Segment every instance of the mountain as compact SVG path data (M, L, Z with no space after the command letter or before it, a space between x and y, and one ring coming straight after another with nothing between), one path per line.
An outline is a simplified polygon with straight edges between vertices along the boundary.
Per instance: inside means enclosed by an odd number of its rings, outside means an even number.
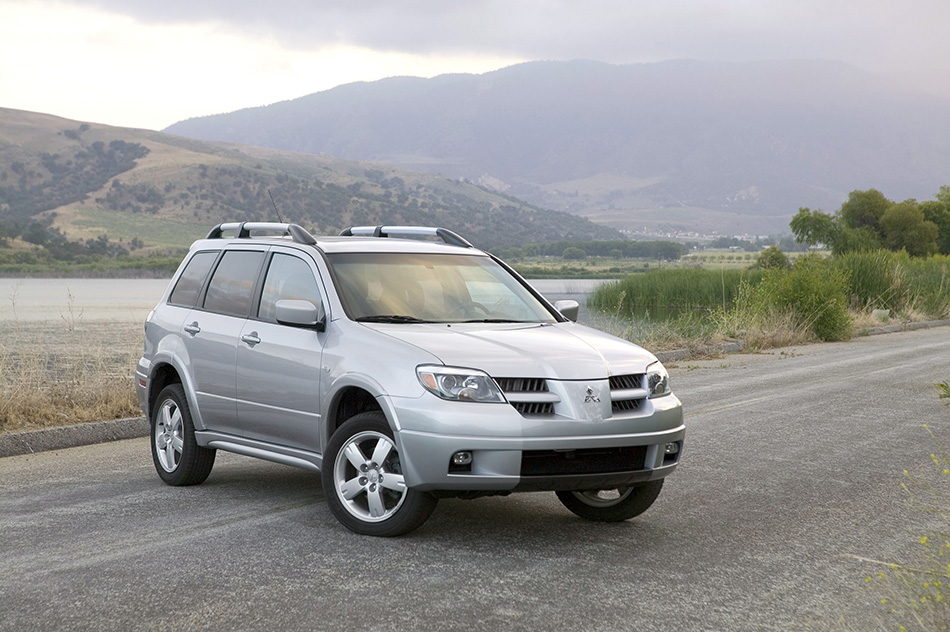
M77 122L49 115L0 108L0 243L6 234L48 224L72 239L94 239L105 233L110 239L143 248L186 246L221 221L276 221L275 203L283 220L300 223L317 234L335 234L349 225L402 224L440 225L455 230L481 248L501 248L532 242L621 238L618 232L567 213L550 211L459 180L382 165L230 144L198 141L158 132ZM45 238L42 230L35 239Z
M445 75L429 79L398 77L367 83L355 83L268 106L178 122L165 131L188 137L236 142L356 160L368 160L466 179L546 207L578 213L618 228L719 228L721 232L783 230L800 205L835 210L853 189L878 188L892 199L931 198L950 173L950 102L916 94L849 65L826 61L789 61L726 63L681 60L649 64L615 65L587 61L526 63L479 75Z

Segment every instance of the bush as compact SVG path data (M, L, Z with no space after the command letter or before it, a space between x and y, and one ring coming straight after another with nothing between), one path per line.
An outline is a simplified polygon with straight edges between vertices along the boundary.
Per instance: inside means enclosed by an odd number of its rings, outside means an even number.
M905 265L908 259L906 254L893 253L883 250L867 252L854 252L840 255L833 260L833 265L838 271L847 275L848 281L848 293L852 308L859 310L887 309L895 313L903 311L908 305L911 299L910 285L907 277Z
M788 313L797 324L808 329L822 341L846 340L853 334L853 323L848 310L847 289L847 276L814 254L799 258L791 271L769 270L757 290L758 299L781 311Z
M785 253L775 245L766 248L760 253L755 263L752 267L754 269L789 269L791 266L789 259Z

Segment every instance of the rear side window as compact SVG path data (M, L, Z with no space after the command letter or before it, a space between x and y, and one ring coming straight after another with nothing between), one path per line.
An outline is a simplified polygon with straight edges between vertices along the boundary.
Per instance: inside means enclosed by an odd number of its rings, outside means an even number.
M193 307L197 301L198 295L211 267L216 259L218 252L199 252L193 256L179 278L169 298L169 303L187 307Z
M252 299L252 294L264 256L264 252L252 251L226 251L210 280L203 307L207 310L234 316L244 317L248 315Z

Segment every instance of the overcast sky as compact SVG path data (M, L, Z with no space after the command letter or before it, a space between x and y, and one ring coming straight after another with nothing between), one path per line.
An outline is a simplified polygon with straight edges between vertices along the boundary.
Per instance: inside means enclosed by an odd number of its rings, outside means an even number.
M73 119L158 130L182 119L267 104L325 90L344 83L398 75L429 76L451 72L485 72L527 60L590 59L614 63L642 63L682 57L703 60L833 59L907 81L918 87L950 96L950 0L346 0L334 2L319 0L0 0L0 106L49 113Z

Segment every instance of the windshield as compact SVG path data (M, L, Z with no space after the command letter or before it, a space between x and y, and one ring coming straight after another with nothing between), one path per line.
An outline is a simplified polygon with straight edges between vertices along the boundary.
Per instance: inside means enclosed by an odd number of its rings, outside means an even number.
M366 253L339 253L328 256L335 273L341 298L349 314L356 320L366 322L557 322L553 315L515 278L487 256L444 254Z

